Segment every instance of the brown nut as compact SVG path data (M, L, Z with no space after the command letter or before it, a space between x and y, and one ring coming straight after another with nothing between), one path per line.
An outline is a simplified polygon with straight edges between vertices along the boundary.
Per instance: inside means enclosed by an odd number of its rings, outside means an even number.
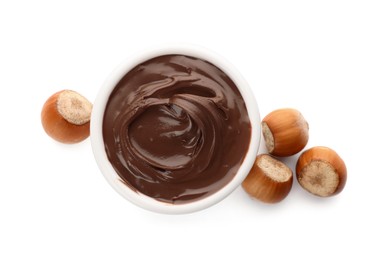
M332 149L325 147L314 147L302 153L297 162L296 169L296 174L298 182L304 189L313 194L322 197L327 197L335 195L341 192L345 185L347 177L347 170L344 162L338 154Z
M76 92L71 90L62 90L52 95L45 103L42 109L41 116L41 120L44 130L48 135L57 141L68 144L80 142L87 138L90 134L90 120L92 105L87 99Z
M267 154L262 154L257 157L253 166L249 174L242 184L242 186L247 193L251 196L263 202L270 203L276 203L282 201L289 193L292 187L293 179L293 174L290 168L283 163L274 158Z
M262 127L263 135L268 152L273 155L278 156L291 156L301 151L307 144L309 136L309 127L307 122L303 116L298 110L288 108L286 109L278 109L268 114L262 121Z

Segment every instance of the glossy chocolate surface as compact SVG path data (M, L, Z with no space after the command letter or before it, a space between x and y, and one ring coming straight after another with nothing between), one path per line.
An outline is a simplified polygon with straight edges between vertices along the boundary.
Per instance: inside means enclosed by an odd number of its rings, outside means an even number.
M221 70L207 61L182 55L166 55L151 59L140 64L127 73L117 85L110 96L105 111L103 125L103 136L108 157L112 165L124 183L136 191L161 201L169 203L188 203L210 195L219 190L232 180L243 161L249 146L251 134L251 127L244 101L234 82Z

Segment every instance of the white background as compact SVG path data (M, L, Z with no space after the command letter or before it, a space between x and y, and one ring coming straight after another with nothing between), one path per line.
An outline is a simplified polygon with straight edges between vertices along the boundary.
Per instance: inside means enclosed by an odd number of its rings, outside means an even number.
M0 122L0 259L289 259L365 259L385 259L385 181L385 95L381 94L386 85L386 2L366 0L282 1L177 1L0 1ZM348 183L341 194L333 198L321 199L308 194L295 182L290 195L281 204L269 205L251 200L240 187L222 202L206 210L194 214L174 216L151 213L136 207L118 195L105 181L94 160L89 139L77 145L62 145L47 137L41 127L40 114L42 105L51 94L62 89L74 89L93 101L106 77L123 59L146 47L170 42L179 42L199 44L213 50L226 58L238 68L252 87L257 99L262 117L275 108L294 107L303 113L310 125L310 140L308 146L325 145L335 149L345 161L348 169ZM293 167L297 157L285 161Z

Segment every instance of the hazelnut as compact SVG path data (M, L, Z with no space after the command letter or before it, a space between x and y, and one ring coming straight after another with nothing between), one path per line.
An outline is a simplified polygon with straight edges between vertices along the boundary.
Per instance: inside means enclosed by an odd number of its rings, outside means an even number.
M322 197L326 197L335 195L341 192L345 185L347 177L347 170L344 162L338 154L332 149L325 147L314 147L302 153L297 162L296 169L296 174L298 182L304 189L313 194Z
M309 136L309 127L307 122L303 116L298 110L288 108L286 109L278 109L268 114L262 121L262 127L263 135L268 152L273 155L278 156L291 156L301 151L307 144Z
M293 174L290 168L283 163L274 158L267 154L262 154L257 157L253 166L246 179L243 181L242 186L247 193L251 196L263 202L270 203L276 203L282 201L289 193L292 187L293 179Z
M76 92L71 90L62 90L52 95L45 103L42 109L41 116L41 122L46 133L55 140L64 143L77 143L87 138L90 133L90 119L92 108L92 104L87 99Z

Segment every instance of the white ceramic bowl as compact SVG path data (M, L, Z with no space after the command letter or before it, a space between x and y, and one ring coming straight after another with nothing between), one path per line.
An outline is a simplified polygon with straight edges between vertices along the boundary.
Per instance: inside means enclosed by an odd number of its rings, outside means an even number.
M98 165L105 178L114 189L125 198L135 204L145 209L160 213L177 214L190 213L204 209L217 203L226 197L240 185L247 175L253 164L257 154L260 141L260 118L257 104L252 91L245 80L233 65L228 62L222 57L202 47L187 45L183 45L173 46L169 45L164 47L160 47L138 53L136 56L130 57L114 70L101 88L94 103L91 118L91 135L90 135L93 152ZM225 72L234 82L238 88L245 102L251 124L251 138L248 151L242 164L234 178L224 187L212 195L196 201L184 204L175 205L159 201L138 192L134 191L122 182L119 176L112 166L107 157L105 150L102 132L102 126L105 107L111 93L117 84L126 73L139 64L145 61L155 57L169 54L180 54L200 58L209 61Z

